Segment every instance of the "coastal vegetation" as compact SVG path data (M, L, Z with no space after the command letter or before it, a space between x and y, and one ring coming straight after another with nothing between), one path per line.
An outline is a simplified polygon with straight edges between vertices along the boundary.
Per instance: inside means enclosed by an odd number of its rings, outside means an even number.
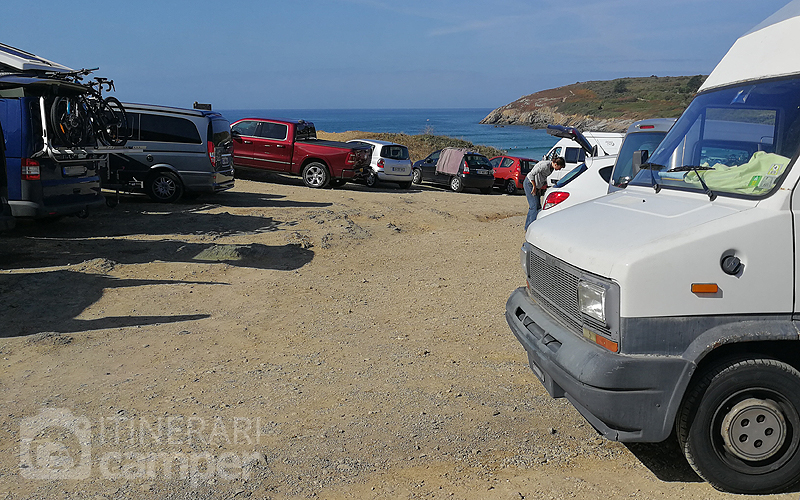
M481 123L500 125L526 125L543 129L549 122L573 126L583 130L624 131L630 123L640 119L679 116L690 102L707 77L703 75L668 77L653 76L647 77L622 78L613 80L580 82L565 86L533 93L492 111Z
M489 157L503 155L502 151L491 146L477 145L465 140L446 136L434 135L429 132L413 135L402 133L377 133L357 131L350 131L339 133L330 133L322 131L317 131L318 138L327 140L344 141L355 139L374 139L392 142L404 145L408 148L411 161L415 162L424 158L436 150L448 147L466 148Z

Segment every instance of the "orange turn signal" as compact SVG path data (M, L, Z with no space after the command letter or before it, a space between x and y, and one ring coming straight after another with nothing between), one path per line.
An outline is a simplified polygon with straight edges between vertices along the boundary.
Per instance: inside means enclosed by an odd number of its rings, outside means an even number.
M693 283L691 287L692 294L693 293L713 294L718 293L719 289L718 285L714 283Z

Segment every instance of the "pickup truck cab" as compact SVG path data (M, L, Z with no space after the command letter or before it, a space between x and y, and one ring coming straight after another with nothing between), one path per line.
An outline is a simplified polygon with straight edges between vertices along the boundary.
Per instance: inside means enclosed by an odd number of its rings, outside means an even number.
M800 0L795 0L736 41L627 188L540 219L526 236L520 257L528 285L513 292L506 304L506 322L527 351L529 366L553 398L566 397L597 430L609 439L628 442L661 442L674 434L694 471L718 489L749 494L785 491L800 480L800 210L800 166L796 165L800 149L800 58L783 50L763 49L796 45L800 28Z
M338 187L350 180L360 179L368 172L371 155L371 148L365 145L322 140L317 139L314 123L301 120L291 120L252 118L235 121L231 126L233 141L233 160L235 169L266 170L301 176L305 185L313 188Z

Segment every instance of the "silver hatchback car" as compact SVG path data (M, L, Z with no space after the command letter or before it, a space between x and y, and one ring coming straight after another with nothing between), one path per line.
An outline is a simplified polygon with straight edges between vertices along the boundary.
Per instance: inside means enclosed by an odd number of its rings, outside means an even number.
M372 146L371 168L364 179L367 186L372 187L379 181L396 182L402 189L410 189L412 182L412 165L407 147L402 145L390 142L370 139L355 139L347 142Z

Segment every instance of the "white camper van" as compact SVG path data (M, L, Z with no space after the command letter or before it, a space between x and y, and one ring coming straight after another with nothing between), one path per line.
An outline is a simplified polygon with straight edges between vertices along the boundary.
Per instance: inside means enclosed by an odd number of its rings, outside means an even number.
M800 480L800 204L798 155L800 151L800 52L794 50L800 31L800 0L795 0L739 39L710 75L693 101L625 189L537 220L535 230L528 233L520 256L528 286L515 290L506 304L506 318L513 332L526 349L530 367L552 397L566 397L602 435L617 441L661 442L674 432L690 465L716 488L739 493L782 492Z

